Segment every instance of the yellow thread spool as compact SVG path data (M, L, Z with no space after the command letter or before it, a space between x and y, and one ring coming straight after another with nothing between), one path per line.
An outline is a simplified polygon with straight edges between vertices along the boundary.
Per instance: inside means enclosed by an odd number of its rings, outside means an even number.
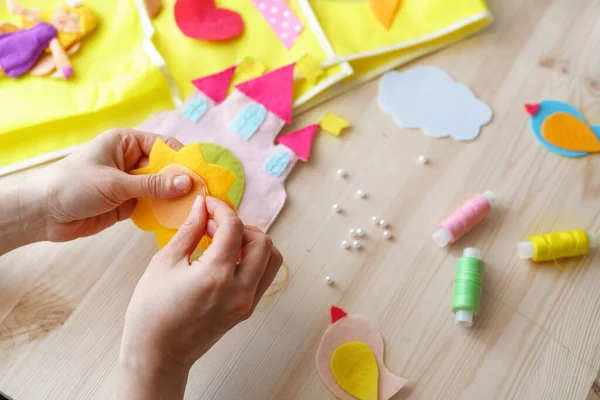
M596 235L591 232L580 229L576 230L551 233L531 236L527 242L522 242L517 244L518 255L522 259L531 259L536 262L548 261L571 257L586 255L592 248L596 248L597 244L597 240Z

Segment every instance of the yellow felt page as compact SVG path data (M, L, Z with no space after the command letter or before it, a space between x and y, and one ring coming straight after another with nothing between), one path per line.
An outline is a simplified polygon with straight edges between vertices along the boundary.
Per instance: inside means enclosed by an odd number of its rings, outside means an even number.
M165 59L178 84L184 98L190 95L194 89L191 80L217 72L241 61L248 56L263 64L269 71L296 61L308 53L318 61L323 61L330 57L324 50L314 34L309 28L305 17L299 8L297 0L292 0L288 2L294 12L302 22L304 29L293 46L288 52L251 0L220 0L215 3L220 7L227 8L240 14L245 24L243 33L239 37L225 41L217 42L202 41L187 37L180 31L175 21L173 9L175 0L163 0L164 9L154 23L157 32L154 41L159 51ZM338 65L327 69L324 76L315 87L302 80L296 80L294 87L295 100L311 91L315 94L334 84L345 77ZM338 79L326 79L338 76Z
M311 0L310 4L318 21L321 25L337 56L336 61L353 59L385 53L409 46L414 47L463 29L474 23L481 21L488 23L492 20L484 0L402 0L397 13L389 30L384 29L371 10L368 1L331 1Z
M81 143L105 130L118 126L131 127L141 123L152 111L172 107L170 98L162 74L152 63L141 47L144 38L136 9L130 1L85 0L99 15L99 24L96 30L82 41L80 50L71 59L75 74L70 82L43 77L26 76L16 79L5 77L0 78L0 107L2 114L0 121L0 166L45 154ZM54 0L25 0L20 2L29 7L51 11L58 3ZM10 19L5 4L0 2L0 20Z

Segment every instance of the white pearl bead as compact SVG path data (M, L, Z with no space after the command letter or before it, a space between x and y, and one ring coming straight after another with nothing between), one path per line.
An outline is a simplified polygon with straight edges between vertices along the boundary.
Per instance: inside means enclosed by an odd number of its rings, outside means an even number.
M356 249L360 249L362 246L361 242L359 240L355 240L352 242L352 246Z
M360 198L364 198L368 195L367 194L364 190L361 189L357 191L357 196Z
M350 247L350 242L347 240L343 240L341 243L341 247L344 249L349 249Z
M339 205L340 204L333 204L332 209L334 212L339 213L343 210L342 209Z
M353 237L357 236L357 234L356 230L352 228L352 229L349 230L349 235Z
M372 223L376 225L379 223L380 218L377 216L372 216L371 219Z
M338 176L343 178L346 177L347 173L342 168L338 168L336 172Z
M367 234L362 229L358 228L357 230L356 228L356 232L355 230L357 236L359 237L363 237Z
M392 232L388 230L385 230L383 233L383 237L386 239L391 239L392 237Z
M424 165L428 163L429 161L424 155L420 155L417 160L418 160L419 164Z
M331 286L334 282L334 281L330 276L326 276L325 279L326 284Z
M378 224L380 227L384 227L384 228L388 226L390 224L384 219L380 219L378 223Z

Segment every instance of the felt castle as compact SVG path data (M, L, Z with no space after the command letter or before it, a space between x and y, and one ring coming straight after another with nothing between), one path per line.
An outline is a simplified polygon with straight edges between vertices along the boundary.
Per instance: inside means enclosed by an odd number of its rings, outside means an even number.
M245 177L245 186L238 212L245 224L254 225L264 230L268 229L281 210L287 197L284 182L298 160L308 161L313 139L319 125L311 125L289 134L276 138L286 122L290 124L292 113L292 91L294 76L294 63L237 85L234 93L227 97L227 92L232 79L235 67L192 81L197 89L178 110L158 113L145 122L139 129L175 137L185 144L200 142L215 143L228 149L243 165Z

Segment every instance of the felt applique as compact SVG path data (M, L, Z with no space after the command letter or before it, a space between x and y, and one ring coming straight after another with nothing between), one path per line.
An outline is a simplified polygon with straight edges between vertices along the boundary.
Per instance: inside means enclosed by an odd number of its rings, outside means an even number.
M200 143L186 146L177 152L160 140L156 140L149 157L149 165L131 172L135 175L171 172L185 173L192 178L193 185L191 191L186 195L176 199L162 200L139 199L131 217L133 221L140 229L154 232L160 247L166 245L176 232L178 228L185 220L197 195L216 197L235 208L228 195L230 189L236 179L234 174L225 168L205 161ZM206 235L199 244L198 249L206 249L209 243L209 239Z
M237 158L243 167L237 172L229 166L225 166L237 175L243 172L245 179L242 198L237 209L240 217L245 224L256 226L263 231L267 231L281 210L286 200L285 181L299 159L295 152L302 153L294 143L276 144L275 140L285 123L280 115L291 117L291 98L272 107L270 101L265 101L263 105L267 112L266 118L254 133L249 141L228 129L232 122L247 105L262 104L255 99L257 93L264 93L265 88L278 87L283 90L287 91L286 87L292 85L293 76L291 67L284 67L247 83L250 96L237 90L218 105L212 104L204 116L194 125L181 112L185 109L185 105L177 111L160 112L140 126L141 130L154 132L175 137L183 143L211 142L224 148ZM194 93L191 98L204 97L204 93ZM288 158L287 165L282 168L284 157ZM233 202L232 191L238 180L229 192L230 197ZM282 81L282 75L290 81ZM208 161L208 153L204 157ZM272 165L267 169L267 164Z
M41 56L33 67L29 70L29 74L33 76L46 76L50 74L56 70L56 64L54 59L51 54L46 53ZM81 42L76 42L70 47L66 51L67 55L71 56L77 52L78 52L81 47Z
M403 73L394 71L384 74L379 83L379 104L382 109L393 117L397 124L410 128L420 128L431 137L440 138L450 136L459 141L467 141L475 139L479 134L481 127L491 121L493 113L490 107L474 95L470 88L463 84L454 81L450 75L440 68L427 66L414 68Z
M320 128L329 133L335 136L339 136L345 128L349 127L350 123L344 119L332 113L327 112L322 118L319 122Z
M600 125L592 126L588 124L583 116L575 107L563 102L551 100L544 100L537 104L526 104L525 108L530 117L532 130L536 138L546 149L565 157L580 157L595 152L600 152Z
M252 0L253 3L288 51L293 46L303 29L302 23L300 21L288 5L285 0Z
M297 155L299 159L306 162L310 157L312 143L315 135L319 129L319 125L314 124L293 132L278 137L276 142L284 145L293 151Z
M231 130L247 140L249 140L253 134L257 131L260 126L265 120L267 116L267 110L262 104L252 103L244 107L233 120L230 126Z
M373 13L377 19L386 30L389 30L392 24L398 10L399 5L401 0L369 0L370 7Z
M239 206L244 192L245 184L245 172L242 164L234 154L226 148L214 143L200 143L205 161L210 164L214 164L225 168L234 174L235 178L236 178L228 193L228 196L230 200L236 208Z
M249 80L254 79L262 75L266 71L266 67L263 64L251 57L244 57L241 62L237 66L234 76L233 80L234 84L238 84Z
M24 75L35 65L39 58L48 46L51 40L55 39L57 35L57 31L51 24L41 23L29 29L0 35L0 67L5 74L14 78Z
M319 80L325 73L325 72L318 62L311 56L307 53L296 62L296 68L303 76L306 81L312 85L317 84Z
M337 307L331 307L331 314L332 323L324 333L316 355L317 369L324 383L334 395L343 400L363 399L374 400L387 400L393 396L406 385L407 380L394 374L388 370L383 361L384 343L381 334L372 326L368 320L360 316L348 316L344 311Z
M217 104L221 103L223 101L227 94L228 89L233 77L236 67L232 66L220 72L209 76L196 79L192 81L197 90L203 93Z
M265 165L265 170L270 174L278 178L285 170L289 164L290 160L289 153L285 151L281 151L271 156L267 161Z
M208 109L208 101L204 98L194 98L187 106L187 107L183 113L184 116L194 123L198 122Z
M236 85L236 89L263 106L287 123L291 123L292 96L294 64L291 64L270 72L255 79Z
M162 9L162 0L144 0L145 5L147 11L150 18L154 18L158 16L158 15Z
M215 4L215 0L177 0L174 7L174 14L177 25L183 34L189 37L201 40L212 41L219 41L234 38L242 34L244 27L244 23L240 15L234 11L223 8L218 8Z

